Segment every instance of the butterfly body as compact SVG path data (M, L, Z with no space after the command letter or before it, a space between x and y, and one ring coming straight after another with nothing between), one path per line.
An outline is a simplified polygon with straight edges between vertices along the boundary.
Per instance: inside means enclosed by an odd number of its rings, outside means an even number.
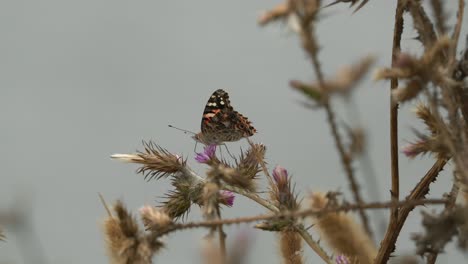
M240 140L240 139L249 137L256 133L256 129L252 125L248 118L233 109L230 102L228 93L221 89L217 89L210 97L205 107L201 123L201 132L193 136L194 139L206 145L210 145L212 144L219 145L225 142L232 142Z

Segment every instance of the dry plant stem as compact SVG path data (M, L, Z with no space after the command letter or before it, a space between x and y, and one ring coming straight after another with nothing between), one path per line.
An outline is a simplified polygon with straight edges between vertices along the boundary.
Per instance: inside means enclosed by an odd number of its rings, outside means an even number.
M330 105L328 96L324 100L323 105L326 111L328 122L338 151L344 168L349 181L355 202L359 204L364 203L360 193L359 187L355 178L351 164L352 160L346 152L340 136L338 132L337 124L336 123L334 113ZM323 90L324 84L324 79L322 70L318 59L316 50L317 44L311 33L311 31L308 25L303 25L302 38L304 48L310 57L316 75L319 83ZM371 231L367 215L364 210L359 210L359 214L364 228L371 238L372 236L372 231Z
M231 186L223 186L223 189L229 190L235 192L244 196L254 201L275 213L279 213L279 209L268 201L264 199L253 193ZM318 243L314 241L310 234L302 227L296 227L297 231L310 247L325 261L329 264L329 259L324 250L320 247ZM327 256L326 260L322 257Z
M391 253L394 251L396 241L409 213L414 209L414 205L407 205L402 207L399 211L399 215L397 223L392 228L392 230L388 230L384 238L381 243L381 246L378 253L374 263L378 264L383 263L387 263ZM443 159L437 160L426 174L416 186L407 198L408 201L417 200L423 198L427 194L429 190L429 186L436 178L447 162L447 160Z
M218 231L220 251L221 258L224 262L226 259L226 247L225 238L225 234L223 230L223 225L219 225L218 227ZM218 205L216 209L216 212L219 220L223 219L221 217L221 215L219 205Z
M320 216L324 214L341 212L356 211L359 209L384 209L398 207L413 208L418 205L443 204L447 203L447 199L410 199L412 200L407 200L395 202L383 202L368 203L360 205L356 204L349 204L334 208L327 208L319 211L311 209L293 212L282 212L259 215L255 216L230 219L215 220L198 222L192 222L181 224L175 224L163 232L159 233L159 236L179 230L189 229L203 227L208 228L212 228L219 225L229 225L261 221L275 220L285 218L302 218L310 216ZM301 226L295 226L298 228L306 229ZM307 236L311 236L308 233Z
M333 263L330 259L330 258L325 252L319 245L316 241L314 241L310 234L305 228L301 226L296 229L297 231L308 245L327 263Z
M398 150L398 103L392 101L392 97L390 92L390 143L391 147L390 151L391 157L391 199L395 201L399 201L399 173ZM393 40L392 57L392 66L394 66L398 55L401 49L401 38L404 24L403 15L405 7L405 0L398 0L396 9ZM391 232L395 226L398 219L399 208L393 208L391 211L389 224L387 228L387 232ZM391 90L398 88L398 79L394 78L391 81Z
M439 34L440 35L446 34L445 33L447 29L446 22L447 18L445 14L444 6L441 0L431 0L430 2L434 15L436 27Z
M457 21L454 30L452 38L454 43L454 47L457 47L458 42L461 30L462 23L464 14L464 7L465 5L464 0L459 0L458 3L458 8ZM450 59L454 62L455 60L456 52L456 48L451 48L452 51L450 55Z
M256 194L233 186L228 185L224 185L223 187L222 185L222 189L228 190L239 194L248 198L256 202L269 210L273 212L278 212L279 210L276 206L269 202L269 201L262 198Z

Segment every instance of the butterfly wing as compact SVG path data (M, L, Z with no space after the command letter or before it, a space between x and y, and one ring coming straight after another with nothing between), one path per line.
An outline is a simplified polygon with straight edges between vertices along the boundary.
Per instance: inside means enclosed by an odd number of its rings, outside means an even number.
M205 107L201 123L201 129L202 133L206 133L217 129L221 129L224 124L219 122L219 120L222 120L223 116L230 111L232 111L232 105L231 107L228 93L221 89L218 89L211 95Z
M228 93L221 89L214 92L210 97L205 107L201 124L201 132L206 142L215 143L217 144L228 141L237 141L244 137L249 137L256 133L256 129L251 124L249 120L241 114L234 110L230 103L229 97Z

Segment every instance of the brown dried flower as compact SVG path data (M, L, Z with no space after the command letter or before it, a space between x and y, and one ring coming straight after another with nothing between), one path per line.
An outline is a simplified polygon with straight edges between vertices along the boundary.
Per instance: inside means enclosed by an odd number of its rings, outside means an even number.
M165 211L150 205L145 205L144 207L140 208L139 212L143 222L147 228L152 230L154 232L163 231L173 223L172 219L170 217Z
M438 214L430 214L426 212L422 212L423 217L422 224L425 230L424 234L418 233L413 235L412 238L416 243L417 248L416 250L418 254L422 255L426 253L438 253L443 251L447 243L451 241L454 236L458 237L458 243L461 248L466 249L468 240L468 207L456 206L455 208L448 210L447 209Z
M296 197L293 191L291 184L291 180L286 169L280 166L276 166L273 171L272 176L273 174L273 179L275 184L271 187L271 195L277 206L281 209L291 210L295 210L298 208L298 204L296 200Z
M392 97L395 102L404 102L415 98L422 90L426 88L427 84L431 82L436 84L447 83L446 72L439 66L444 62L443 58L446 51L452 44L452 40L445 36L443 36L427 49L423 55L419 58L403 53L398 54L393 68L379 69L375 75L375 79L397 79L395 78L406 80L406 84L400 88L392 90Z
M110 216L104 221L104 229L108 254L111 260L111 263L122 264L128 263L145 264L151 264L153 255L163 247L163 243L158 240L152 233L147 233L140 231L137 223L133 216L127 210L121 201L117 201L114 207L116 217Z
M290 82L290 86L302 92L309 97L315 101L320 102L323 98L323 93L331 94L334 93L340 94L346 96L348 96L353 89L362 79L369 70L375 60L373 56L367 56L362 59L358 62L353 65L341 68L337 73L335 77L324 81L320 83L306 84L295 80Z
M317 218L316 217L315 225L319 230L325 240L336 254L343 254L352 258L356 257L359 261L359 263L372 263L377 254L376 248L362 226L356 223L349 213L341 212L336 213L328 213ZM326 194L317 192L311 193L310 200L311 208L320 211L330 206L329 201Z
M185 165L185 161L179 156L170 153L156 144L151 141L147 142L142 141L145 149L145 152L139 152L136 154L115 154L110 157L116 159L127 162L135 163L144 165L138 169L136 173L141 173L145 175L145 179L150 180L154 178L159 179L181 171Z

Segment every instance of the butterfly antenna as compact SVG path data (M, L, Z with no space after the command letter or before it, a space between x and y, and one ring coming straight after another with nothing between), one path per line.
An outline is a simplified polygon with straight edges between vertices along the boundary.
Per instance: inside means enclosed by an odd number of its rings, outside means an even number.
M185 134L189 133L190 134L196 135L197 134L193 132L188 130L183 129L170 125L168 125L168 127L176 129L185 133Z

